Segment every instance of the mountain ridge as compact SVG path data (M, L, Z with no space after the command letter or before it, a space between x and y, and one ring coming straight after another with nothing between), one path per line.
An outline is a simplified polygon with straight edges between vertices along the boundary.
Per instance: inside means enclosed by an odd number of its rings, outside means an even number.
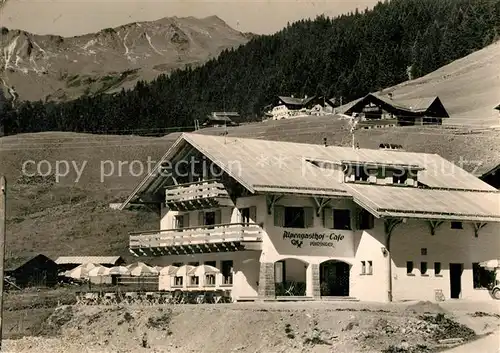
M239 32L228 26L226 22L215 15L199 19L195 18L165 17L155 21L134 22L111 28L104 28L98 32L69 37L49 34L40 35L17 29L8 29L4 26L0 30L0 43L4 43L0 52L0 77L6 92L15 91L22 100L47 100L63 101L73 99L85 94L103 93L113 89L132 88L138 80L151 80L162 74L184 68L188 65L197 66L214 57L218 56L223 50L236 47L247 42L253 36Z

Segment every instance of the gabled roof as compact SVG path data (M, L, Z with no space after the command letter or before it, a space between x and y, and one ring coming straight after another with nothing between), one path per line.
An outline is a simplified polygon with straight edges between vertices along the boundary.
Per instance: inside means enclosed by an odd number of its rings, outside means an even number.
M6 260L6 265L7 265L5 270L10 272L14 271L35 260L37 260L40 262L53 262L53 260L46 256L42 254L38 254L38 255L32 257L28 257L12 258Z
M212 111L211 116L218 117L238 117L241 115L237 112L213 112Z
M369 102L375 102L380 105L390 112L395 113L424 114L430 110L433 105L439 106L443 110L442 118L450 117L440 100L438 96L430 97L423 97L415 99L394 99L378 93L371 93L366 96L349 103L336 109L338 113L346 114L350 114L363 106Z
M227 116L217 116L209 115L208 117L207 115L206 121L210 121L225 122L231 123L233 121Z
M486 192L496 193L496 198L500 196L497 190L450 162L435 154L415 153L400 151L361 149L354 149L347 147L326 147L319 145L225 137L195 134L183 134L170 150L166 153L158 165L171 159L187 145L193 147L231 176L252 193L289 193L322 196L336 196L353 197L352 189L343 180L343 173L315 166L313 162L337 164L347 161L355 161L359 163L392 166L410 165L421 170L419 174L419 182L429 188L465 190L482 195ZM154 169L138 186L123 205L122 209L132 200L144 193L155 192L164 181L157 181L164 177ZM369 187L380 188L377 184ZM426 195L424 190L419 197ZM403 188L393 187L398 190Z
M315 96L304 98L297 98L293 97L279 96L279 99L284 103L290 105L298 105L302 106L305 105L310 102L316 98Z
M107 265L113 265L120 261L124 261L120 256L60 256L55 261L58 265L69 264L71 265L76 264L84 264L89 263Z

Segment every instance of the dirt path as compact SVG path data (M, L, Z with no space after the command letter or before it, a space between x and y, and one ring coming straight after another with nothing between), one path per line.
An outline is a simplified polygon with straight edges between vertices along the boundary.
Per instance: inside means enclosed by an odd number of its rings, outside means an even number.
M462 346L453 348L442 353L469 353L473 352L488 353L500 353L500 331L496 331L496 332L492 334L478 340Z
M444 303L440 306L429 302L389 304L315 302L311 303L240 303L220 305L130 306L60 307L49 319L43 329L46 335L56 334L52 337L27 337L17 340L6 340L5 347L7 352L18 353L109 353L133 353L137 352L174 353L319 353L325 352L348 353L433 353L441 339L450 338L472 339L476 333L481 334L500 328L500 316L492 306L473 303ZM491 353L480 349L478 352Z

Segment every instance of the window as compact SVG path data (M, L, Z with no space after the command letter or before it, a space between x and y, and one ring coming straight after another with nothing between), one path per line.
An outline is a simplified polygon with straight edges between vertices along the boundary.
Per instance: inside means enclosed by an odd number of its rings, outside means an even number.
M463 223L461 222L451 222L451 229L463 229Z
M204 225L208 225L208 226L217 224L216 223L215 220L215 212L206 212L204 218Z
M215 286L216 282L216 278L215 275L211 274L207 274L205 278L205 285L208 286Z
M405 185L408 178L408 171L404 170L395 170L393 173L393 184L398 184Z
M314 220L314 207L294 207L274 206L274 222L275 226L289 228L308 228L313 226Z
M421 248L421 254L422 256L426 256L427 254L427 248Z
M190 285L193 286L198 286L199 284L199 277L197 276L191 276L190 279Z
M440 276L441 274L441 263L439 262L435 262L434 265L434 270L435 276Z
M225 261L221 261L221 271L224 285L232 285L233 283L233 261L231 260L227 260Z
M285 207L285 222L284 227L287 228L305 228L305 215L304 208L298 207Z
M250 208L244 208L240 210L241 216L241 223L248 224L250 221Z
M373 273L373 265L372 261L368 261L368 266L367 273L368 275L372 275Z
M212 226L221 224L221 213L220 209L215 211L203 212L204 211L199 212L199 217L198 224L201 226L208 226L207 228L211 229L215 228Z
M351 217L350 210L334 210L333 213L333 229L344 230L350 230L351 228Z
M421 262L420 267L421 275L427 275L428 266L427 268L427 262Z
M182 215L178 215L174 216L174 224L173 228L176 229L180 229L189 227L189 214L184 214Z
M356 166L354 170L355 180L355 181L359 181L366 182L369 180L369 174L364 166Z
M178 287L182 287L183 285L183 277L181 276L176 276L174 279L174 286Z
M252 207L244 208L240 209L241 219L241 223L246 224L248 224L254 222L255 224L256 220L256 207L254 206Z
M178 267L182 267L184 264L181 262L176 262L178 263L173 263L172 266Z
M414 266L412 261L407 261L406 268L407 266L407 274L410 275L413 273Z
M373 229L374 227L374 222L375 220L373 215L369 212L364 209L360 209L362 210L359 212L358 225L358 229L362 230L369 229Z
M188 265L196 267L199 266L199 262L188 262Z
M479 266L479 263L474 263L472 264L473 276L473 288L475 289L488 288L494 283L495 277L495 272L486 270L484 267Z
M204 264L209 266L216 267L216 261L205 261Z
M366 263L365 261L361 261L361 275L365 275L366 273Z

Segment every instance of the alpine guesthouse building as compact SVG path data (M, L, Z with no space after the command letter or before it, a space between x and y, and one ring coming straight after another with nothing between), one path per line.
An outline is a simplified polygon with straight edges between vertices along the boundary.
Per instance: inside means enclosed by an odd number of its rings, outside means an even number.
M161 256L162 266L175 266L208 264L221 270L212 280L184 277L178 275L160 276L160 289L168 290L207 287L230 289L233 300L274 300L284 296L315 300L327 297L350 297L366 301L470 299L492 300L486 287L490 273L479 266L480 262L500 257L500 194L497 190L450 162L435 154L363 149L190 134L183 134L165 154L152 172L140 183L122 206L139 203L156 206L161 218L158 230L130 233L130 251L138 256Z

